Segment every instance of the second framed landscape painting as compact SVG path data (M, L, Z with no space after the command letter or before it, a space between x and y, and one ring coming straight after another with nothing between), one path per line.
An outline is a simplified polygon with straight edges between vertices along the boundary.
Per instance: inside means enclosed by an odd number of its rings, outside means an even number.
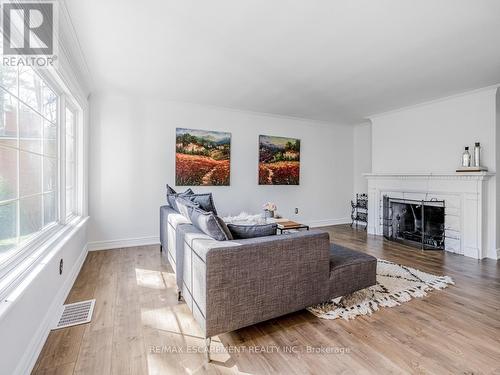
M300 173L300 139L261 135L259 137L259 185L299 185Z
M176 186L196 186L200 185L213 186L228 186L230 183L230 157L231 135L232 133L181 128L176 128Z

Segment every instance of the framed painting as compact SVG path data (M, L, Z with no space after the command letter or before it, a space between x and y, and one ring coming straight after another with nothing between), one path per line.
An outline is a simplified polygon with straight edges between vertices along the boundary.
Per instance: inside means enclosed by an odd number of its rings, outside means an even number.
M230 157L231 133L183 128L176 128L176 186L196 186L200 185L211 186L228 186L230 183Z
M299 185L300 169L300 139L261 135L259 137L259 185Z

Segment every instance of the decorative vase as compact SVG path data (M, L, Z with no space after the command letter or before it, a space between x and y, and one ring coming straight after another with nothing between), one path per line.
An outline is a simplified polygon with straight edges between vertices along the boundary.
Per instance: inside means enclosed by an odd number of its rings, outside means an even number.
M475 143L474 152L474 165L475 167L479 167L481 166L480 157L481 147L479 142L477 142Z
M462 167L470 167L471 165L471 156L469 152L469 147L465 147L465 150L462 155Z
M274 211L266 210L264 210L264 216L266 219L269 218L273 218L274 216Z

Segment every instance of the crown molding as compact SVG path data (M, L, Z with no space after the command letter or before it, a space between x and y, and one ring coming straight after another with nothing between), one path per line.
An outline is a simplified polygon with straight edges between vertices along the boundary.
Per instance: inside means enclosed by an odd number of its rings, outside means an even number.
M480 88L465 91L451 95L446 96L437 98L398 108L382 112L369 115L364 117L366 119L375 120L381 117L389 116L397 113L419 108L434 104L451 100L466 96L471 95L477 94L483 92L488 92L493 95L495 94L500 87L500 83L496 83L496 84Z
M59 51L60 59L59 70L72 82L71 86L75 86L79 88L81 97L86 100L93 88L93 81L91 73L80 43L65 1L59 1Z

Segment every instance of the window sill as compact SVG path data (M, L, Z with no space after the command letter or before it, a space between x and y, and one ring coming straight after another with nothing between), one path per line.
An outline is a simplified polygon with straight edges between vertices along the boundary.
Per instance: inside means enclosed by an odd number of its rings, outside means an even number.
M54 256L58 253L62 246L78 232L85 224L88 220L88 217L75 217L69 222L59 227L46 238L23 259L6 273L0 280L0 318L5 314L37 276L45 267Z

